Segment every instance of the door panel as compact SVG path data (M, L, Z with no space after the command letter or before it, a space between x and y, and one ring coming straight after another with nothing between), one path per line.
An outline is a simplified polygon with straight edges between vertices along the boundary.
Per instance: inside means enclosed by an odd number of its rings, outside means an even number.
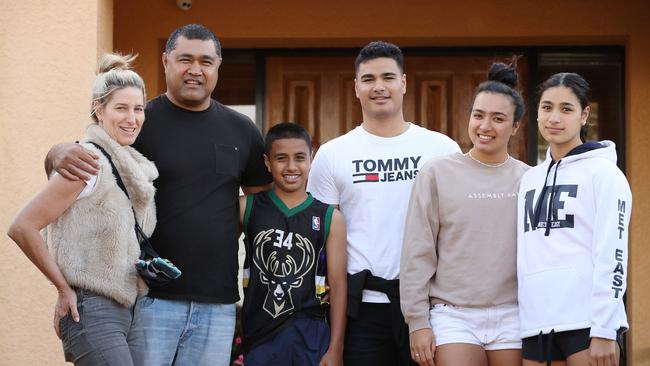
M301 123L310 132L315 147L352 129L362 121L362 112L354 91L354 56L284 56L266 58L266 129L282 121ZM472 144L467 134L470 105L475 87L485 80L487 69L495 58L484 56L408 56L405 61L405 72L407 76L407 92L404 98L404 113L405 119L449 136L459 143L463 151L468 151ZM526 162L526 122L511 141L510 152L515 157ZM525 91L527 63L525 58L520 58L518 64L520 76L520 88Z
M266 62L265 125L267 129L280 122L295 122L300 124L310 132L315 147L352 129L361 121L361 111L354 93L354 78L353 65L354 59L350 57L310 57L269 57Z

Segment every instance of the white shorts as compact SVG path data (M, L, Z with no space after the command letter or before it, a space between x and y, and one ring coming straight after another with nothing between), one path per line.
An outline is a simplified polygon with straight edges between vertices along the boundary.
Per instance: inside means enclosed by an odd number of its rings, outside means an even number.
M435 304L430 311L430 321L435 338L436 346L453 343L464 343L482 346L486 350L521 349L521 344L518 313L518 306L514 304L507 304L490 307L476 308L459 307L445 304Z

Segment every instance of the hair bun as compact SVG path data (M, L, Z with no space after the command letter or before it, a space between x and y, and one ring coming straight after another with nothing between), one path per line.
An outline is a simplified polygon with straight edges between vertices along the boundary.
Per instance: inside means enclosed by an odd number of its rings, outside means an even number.
M137 56L132 54L127 55L123 55L116 53L105 53L101 58L98 64L98 74L104 73L108 72L112 70L131 70L131 64Z
M518 75L515 68L512 64L506 64L501 62L497 62L492 64L488 72L488 81L495 81L500 82L514 89L516 88L518 81Z

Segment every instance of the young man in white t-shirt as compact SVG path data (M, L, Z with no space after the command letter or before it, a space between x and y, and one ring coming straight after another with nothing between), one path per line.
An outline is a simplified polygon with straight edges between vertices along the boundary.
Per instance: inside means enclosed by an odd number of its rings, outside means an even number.
M403 119L403 96L406 91L406 76L403 71L403 55L397 46L383 42L372 42L361 50L355 62L355 91L362 107L363 123L350 132L321 146L313 162L307 189L314 197L326 203L338 205L345 218L347 228L348 254L348 317L344 350L344 363L354 365L412 365L408 341L408 331L399 307L399 266L405 219L412 185L418 171L428 159L460 151L459 145L446 136L420 127Z

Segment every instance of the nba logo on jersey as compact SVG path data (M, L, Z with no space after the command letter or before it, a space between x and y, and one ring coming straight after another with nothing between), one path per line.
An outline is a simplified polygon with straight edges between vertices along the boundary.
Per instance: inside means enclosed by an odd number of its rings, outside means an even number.
M320 231L321 224L320 221L320 217L314 216L312 216L312 229L315 231Z

